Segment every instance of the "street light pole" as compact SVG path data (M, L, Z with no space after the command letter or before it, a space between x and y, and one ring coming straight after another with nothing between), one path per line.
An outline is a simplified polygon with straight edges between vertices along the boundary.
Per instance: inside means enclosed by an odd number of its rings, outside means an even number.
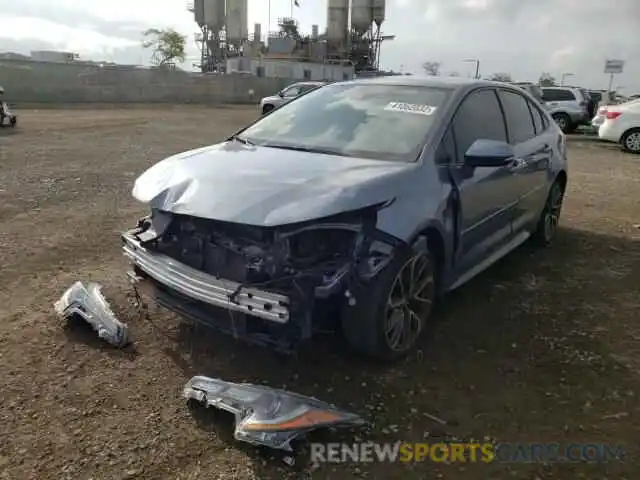
M479 72L480 60L478 59L467 59L463 61L469 63L475 63L476 67L475 71L475 75L474 77L475 79L479 79Z

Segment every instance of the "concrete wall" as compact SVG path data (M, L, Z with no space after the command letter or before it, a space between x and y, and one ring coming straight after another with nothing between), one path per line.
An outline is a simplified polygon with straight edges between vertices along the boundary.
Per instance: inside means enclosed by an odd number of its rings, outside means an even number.
M250 59L248 71L255 75L267 78L293 78L297 80L330 81L339 81L348 80L354 77L354 67L334 64L329 64L273 59ZM258 73L260 68L263 69L262 74Z
M65 64L44 62L0 59L0 85L4 87L6 100L13 104L22 102L45 103L183 103L210 104L233 103L254 103L261 97L274 94L293 80L278 78L258 78L250 76L190 73L179 71L106 66L102 68L98 66L76 63Z

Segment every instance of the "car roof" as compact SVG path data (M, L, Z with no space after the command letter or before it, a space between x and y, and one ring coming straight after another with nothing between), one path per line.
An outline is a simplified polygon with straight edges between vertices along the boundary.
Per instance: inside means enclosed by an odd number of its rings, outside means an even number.
M566 86L551 86L547 87L541 87L546 90L552 89L557 90L567 90L585 92L589 92L585 89L580 87Z

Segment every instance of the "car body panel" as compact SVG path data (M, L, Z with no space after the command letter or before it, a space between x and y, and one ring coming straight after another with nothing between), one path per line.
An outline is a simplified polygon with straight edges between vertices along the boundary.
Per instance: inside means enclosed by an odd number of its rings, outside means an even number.
M167 159L155 165L137 179L133 192L134 197L158 210L204 218L260 226L273 226L306 221L389 201L404 191L411 190L416 165L283 150L267 147L247 146L235 141L189 152ZM389 225L390 233L398 233Z

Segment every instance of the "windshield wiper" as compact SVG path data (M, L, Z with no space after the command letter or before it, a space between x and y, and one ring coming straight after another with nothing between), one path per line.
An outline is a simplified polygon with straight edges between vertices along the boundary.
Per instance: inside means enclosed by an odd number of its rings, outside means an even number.
M234 135L228 139L231 141L237 141L245 145L253 146L255 144L242 137L241 137L238 135Z
M344 153L336 150L319 148L315 147L310 147L295 145L289 145L270 143L266 143L261 146L302 152L309 153L313 153L333 155L344 156L351 156Z

